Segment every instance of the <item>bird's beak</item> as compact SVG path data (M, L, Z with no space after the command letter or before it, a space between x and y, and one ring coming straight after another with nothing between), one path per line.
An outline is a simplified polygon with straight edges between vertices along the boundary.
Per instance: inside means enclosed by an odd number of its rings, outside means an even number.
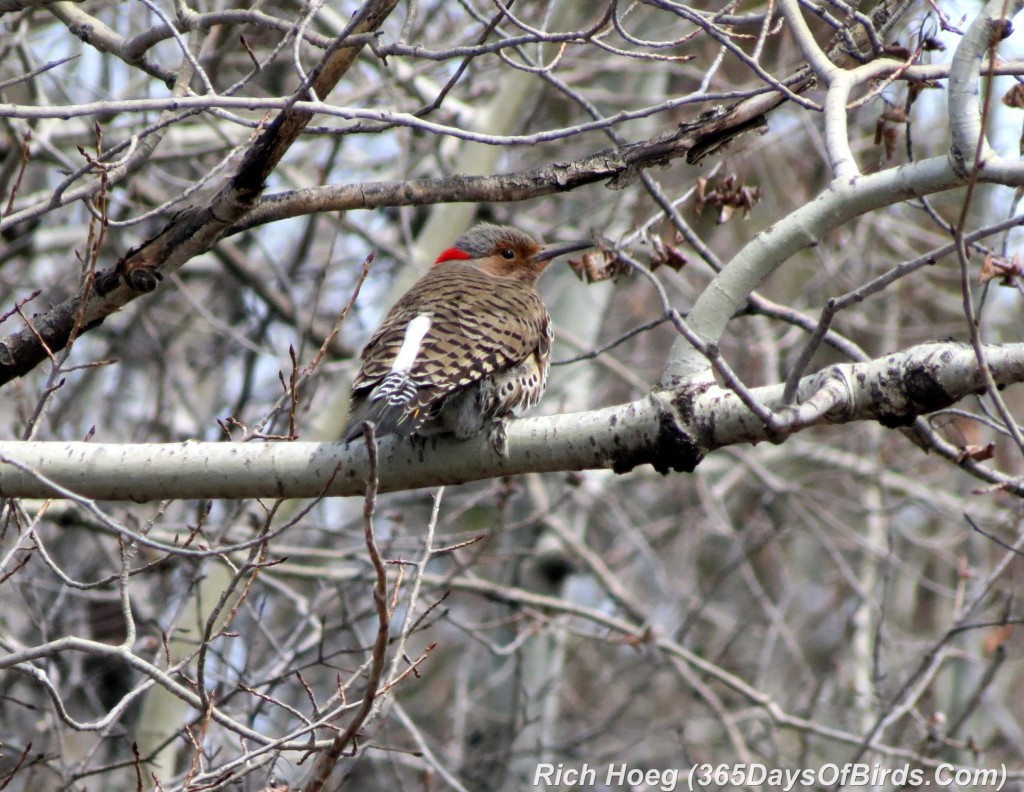
M594 241L586 240L580 240L566 243L559 243L547 246L534 256L534 262L542 262L549 261L559 256L595 247Z

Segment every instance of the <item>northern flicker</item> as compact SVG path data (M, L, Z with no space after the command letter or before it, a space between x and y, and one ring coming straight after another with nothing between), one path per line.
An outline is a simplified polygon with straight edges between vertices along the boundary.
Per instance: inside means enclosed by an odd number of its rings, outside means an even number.
M374 421L376 434L427 435L450 433L463 440L485 430L497 432L491 438L500 452L504 446L503 418L536 405L546 385L552 341L550 318L534 283L554 257L593 246L587 241L545 247L517 228L480 223L438 256L434 266L397 301L361 353L361 365L353 383L349 422L342 439L347 442L361 436L365 421Z

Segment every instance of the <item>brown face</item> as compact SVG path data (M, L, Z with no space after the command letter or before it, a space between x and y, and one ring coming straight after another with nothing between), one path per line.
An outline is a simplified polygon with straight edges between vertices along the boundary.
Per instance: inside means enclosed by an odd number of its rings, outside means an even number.
M491 254L479 260L478 265L483 272L498 277L505 277L532 283L539 277L548 264L547 260L537 262L536 257L543 247L530 239L501 239L495 244Z

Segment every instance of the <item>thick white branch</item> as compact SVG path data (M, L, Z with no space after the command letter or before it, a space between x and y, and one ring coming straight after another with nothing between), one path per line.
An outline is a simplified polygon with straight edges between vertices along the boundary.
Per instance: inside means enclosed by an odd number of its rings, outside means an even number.
M709 451L733 444L777 440L732 392L710 384L671 391L658 391L642 400L601 410L514 421L508 429L509 455L501 458L485 436L461 442L443 437L414 442L383 438L379 446L380 491L453 484L519 473L606 469L624 472L646 463L661 471L692 470ZM65 497L110 500L149 500L171 498L206 498L347 496L362 493L368 460L360 443L250 443L116 444L0 441L0 497ZM908 425L916 416L947 406L983 387L973 349L954 341L923 345L871 362L834 366L802 380L789 432L815 425L876 419L888 426ZM988 347L986 354L998 385L1024 382L1024 344ZM783 385L754 389L753 394L769 409L781 412Z
M761 232L738 253L700 295L687 318L688 326L707 343L717 344L733 314L742 307L750 294L775 270L801 249L814 245L829 232L860 215L919 196L945 191L967 183L978 159L980 181L1015 186L1024 186L1024 163L999 158L984 142L978 93L979 67L1008 25L1008 19L1024 6L1024 0L992 0L975 20L957 48L950 71L949 103L953 142L949 156L911 163L866 176L857 176L847 145L838 139L840 111L833 105L828 118L835 133L829 140L829 156L839 176L815 199ZM676 387L704 365L703 355L683 338L678 338L672 350L660 384L667 388ZM836 78L840 71L823 68L839 87L829 93L833 99L842 98L855 81L895 67L885 60L882 65L870 64ZM805 48L812 45L804 36Z
M1019 163L1003 162L990 147L985 137L980 96L980 78L979 67L982 62L1009 31L1009 21L1024 5L1024 0L991 0L971 24L955 50L950 69L948 103L952 141L949 156L953 169L965 179L977 168L999 170L999 179L1012 178L1013 173L1020 173ZM995 178L995 173L988 173L989 178Z
M718 342L729 321L767 277L800 250L814 245L831 231L861 215L914 197L947 190L963 184L963 180L951 167L946 157L935 157L851 180L835 180L817 197L758 234L745 245L699 296L687 318L688 326L706 341ZM704 359L683 337L674 343L661 383L669 389L685 379L686 374L706 365Z

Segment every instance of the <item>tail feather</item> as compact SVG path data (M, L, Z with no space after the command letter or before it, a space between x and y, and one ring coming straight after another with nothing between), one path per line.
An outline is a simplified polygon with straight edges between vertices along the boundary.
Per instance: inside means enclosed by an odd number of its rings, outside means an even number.
M360 397L356 397L353 401L347 425L342 435L342 442L348 443L363 436L363 424L371 420L375 425L375 433L378 437L388 435L402 435L411 434L415 429L416 425L406 403L395 403L385 398L373 398L376 394Z

